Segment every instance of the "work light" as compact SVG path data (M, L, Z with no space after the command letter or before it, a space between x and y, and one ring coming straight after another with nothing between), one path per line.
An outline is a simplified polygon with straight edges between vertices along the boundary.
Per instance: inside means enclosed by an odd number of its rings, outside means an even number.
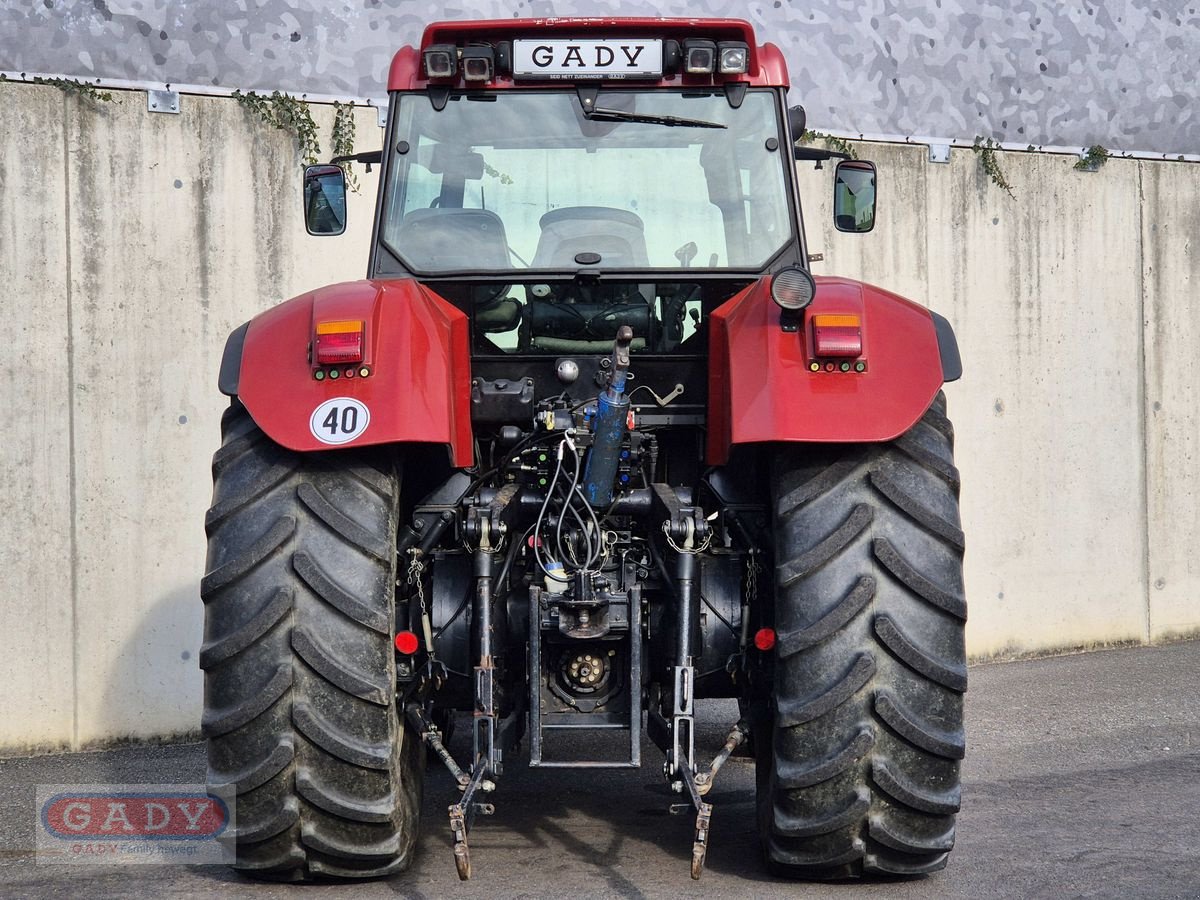
M426 77L430 79L441 79L454 77L457 71L457 48L453 45L432 45L423 52L423 59Z
M737 74L746 73L748 66L748 45L742 42L720 42L717 46L718 60L719 58L718 71L722 74Z
M469 46L462 48L461 59L464 80L468 81L483 82L492 80L494 68L494 52L491 47L477 46Z
M694 39L684 40L685 70L688 74L710 74L714 71L716 51L716 45L713 41Z
M782 270L773 277L771 288L772 299L785 310L799 310L805 308L812 301L816 288L814 279L809 272L793 265Z

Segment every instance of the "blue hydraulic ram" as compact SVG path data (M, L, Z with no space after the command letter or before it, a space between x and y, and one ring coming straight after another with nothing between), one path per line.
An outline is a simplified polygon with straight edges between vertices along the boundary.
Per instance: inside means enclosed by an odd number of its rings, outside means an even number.
M599 398L593 424L594 438L585 469L583 489L588 502L594 507L606 507L613 502L614 484L621 447L627 426L630 401L624 390L630 358L630 348L633 338L632 329L626 324L618 329L612 359L612 373L609 385Z

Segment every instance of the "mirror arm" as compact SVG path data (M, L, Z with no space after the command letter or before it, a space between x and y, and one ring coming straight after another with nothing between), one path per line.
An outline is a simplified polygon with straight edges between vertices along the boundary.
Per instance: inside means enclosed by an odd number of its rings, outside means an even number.
M329 165L338 165L345 162L357 162L366 164L366 171L370 174L372 164L380 164L382 160L382 150L376 150L372 151L366 151L354 154L337 156L331 159Z
M843 152L807 147L797 147L793 147L793 156L796 161L814 161L818 162L836 158L848 160L853 158L848 154Z

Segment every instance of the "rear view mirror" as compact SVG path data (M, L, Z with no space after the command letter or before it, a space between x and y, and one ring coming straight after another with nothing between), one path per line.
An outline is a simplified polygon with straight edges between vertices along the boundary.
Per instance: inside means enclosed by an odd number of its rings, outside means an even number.
M788 108L788 114L789 130L793 142L798 141L802 138L806 130L806 113L803 106L798 105Z
M485 164L482 154L467 150L447 149L443 143L435 146L429 169L436 174L444 174L453 184L462 181L473 181L482 179L485 172Z
M876 168L872 162L854 160L843 160L837 163L834 186L834 219L836 230L853 233L866 233L873 229L875 222L876 184Z
M313 165L306 167L304 174L304 212L306 228L309 234L322 236L343 234L346 226L346 184L343 170L337 165Z

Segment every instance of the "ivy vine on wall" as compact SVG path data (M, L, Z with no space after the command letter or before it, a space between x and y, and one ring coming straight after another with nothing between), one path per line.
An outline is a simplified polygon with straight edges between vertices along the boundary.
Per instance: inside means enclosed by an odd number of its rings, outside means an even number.
M1106 162L1111 155L1107 149L1100 145L1094 145L1087 149L1081 158L1074 164L1073 168L1080 171L1095 172Z
M109 91L101 90L89 83L72 79L56 78L33 77L23 80L27 83L54 87L69 95L77 96L92 101L113 101L113 94ZM7 75L0 74L0 81L7 81Z
M1015 195L1011 185L1007 180L1000 166L996 152L1001 146L990 139L976 136L972 148L978 155L981 166L992 182L1007 193L1011 198L1015 199Z
M332 153L334 157L352 155L354 151L355 133L354 106L353 102L344 103L334 102L334 117L332 129ZM344 172L349 186L354 192L359 193L359 187L355 173L351 170L351 163L347 161L340 164Z
M297 148L306 164L316 164L321 151L316 125L306 102L275 90L270 96L260 95L253 91L245 92L236 89L232 95L233 99L259 117L261 121L279 129L290 132L294 135Z
M852 159L858 159L857 154L853 146L845 139L820 132L809 130L805 130L799 139L800 144L807 144L817 141L824 143L826 147L837 152L845 153Z

